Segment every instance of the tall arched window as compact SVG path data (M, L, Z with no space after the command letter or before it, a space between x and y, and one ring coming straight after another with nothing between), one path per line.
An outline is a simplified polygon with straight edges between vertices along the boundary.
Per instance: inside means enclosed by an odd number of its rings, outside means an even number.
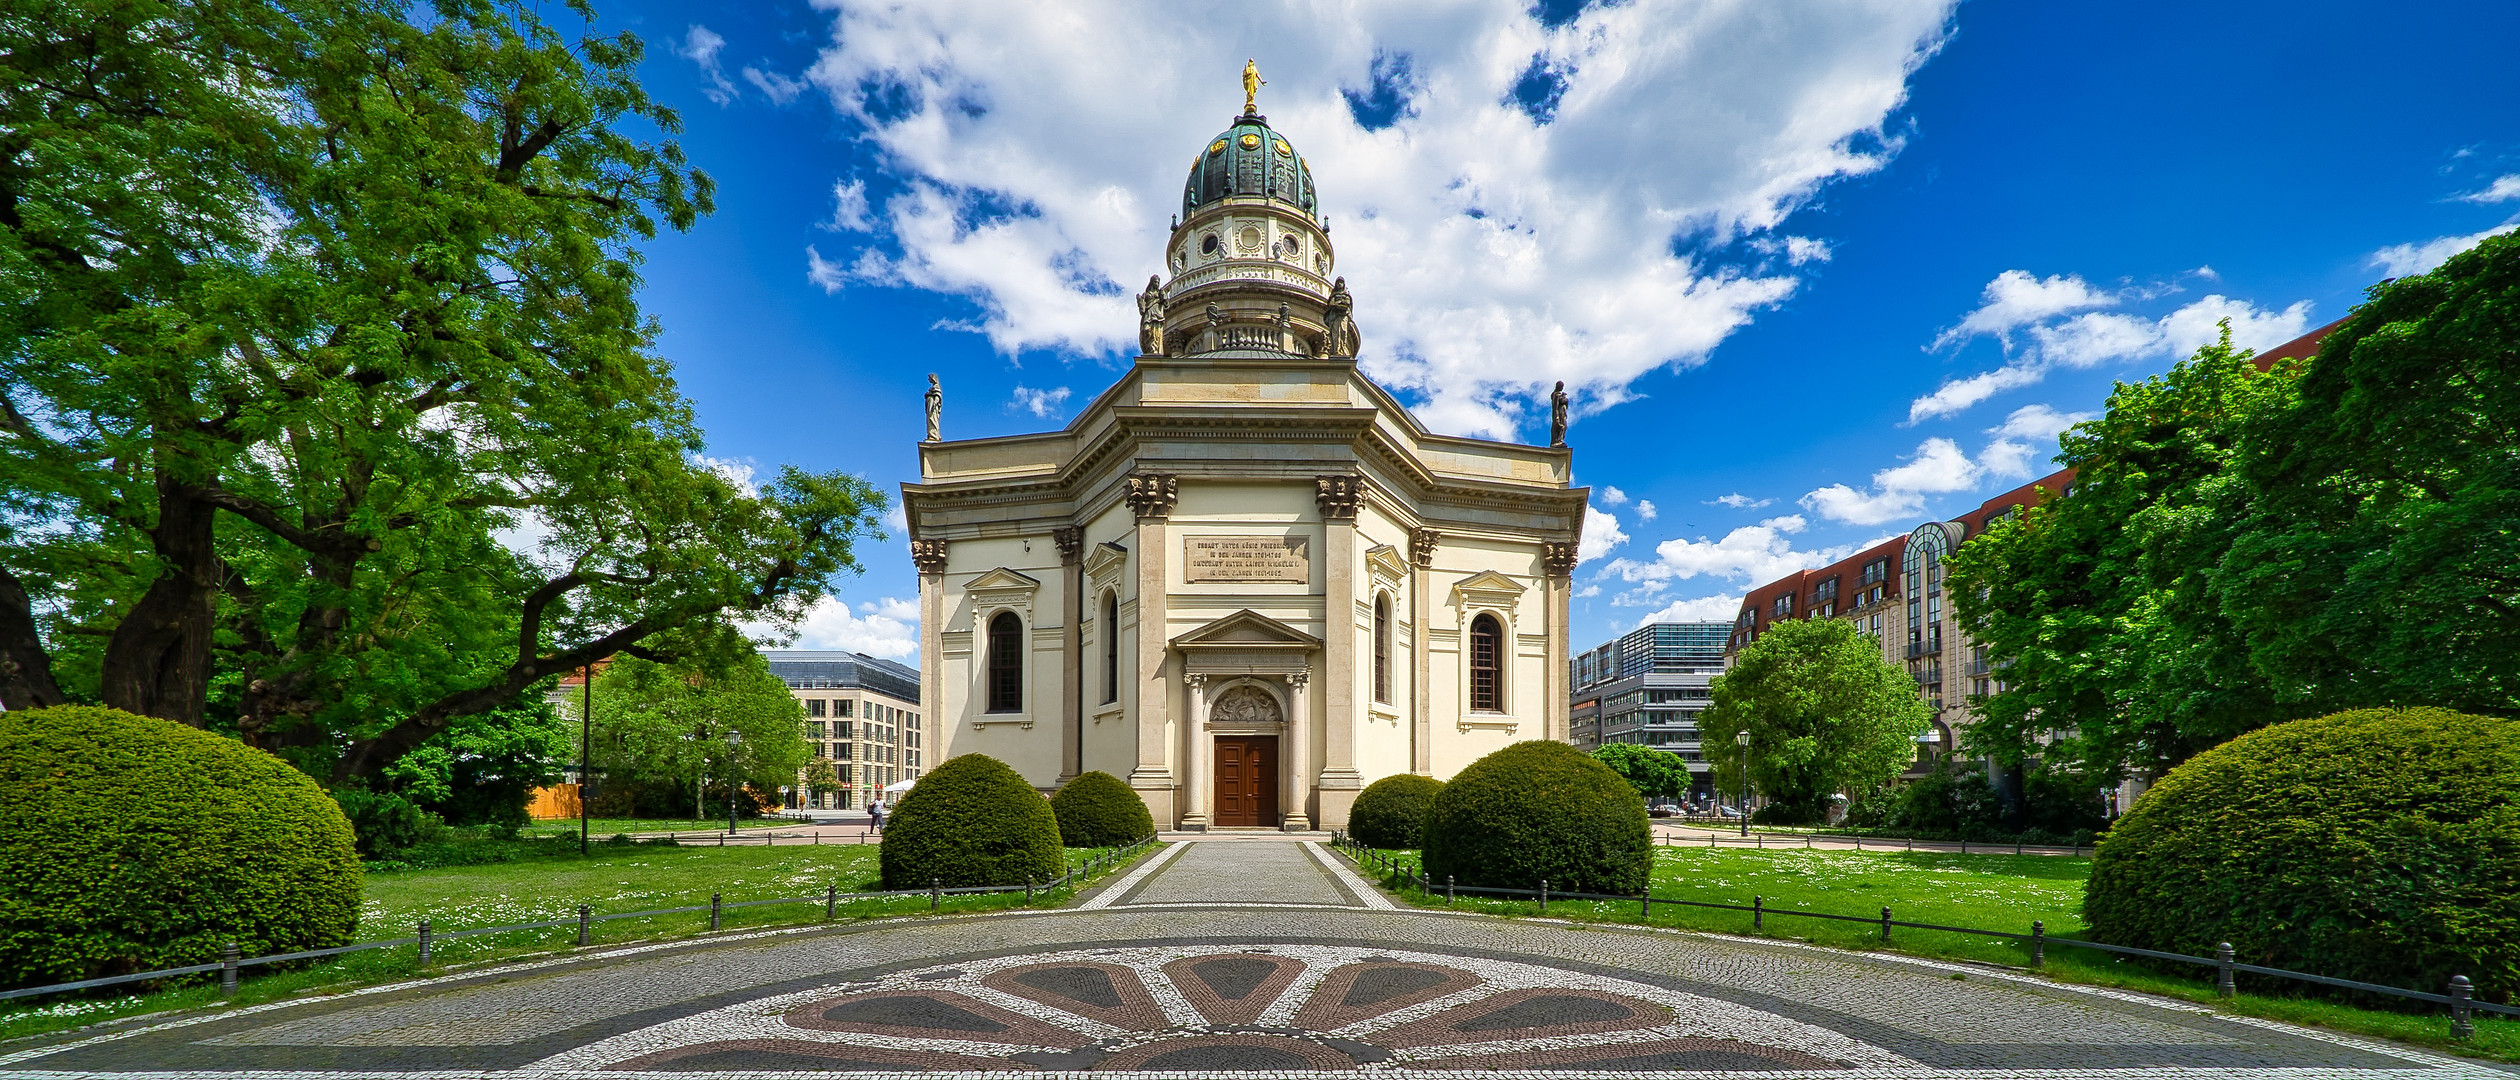
M1022 626L1017 616L1010 612L1001 612L990 621L987 636L987 712L1018 712L1022 710L1023 687Z
M1387 704L1392 702L1392 681L1390 676L1391 636L1388 596L1378 594L1374 605L1372 673L1374 701Z
M1102 622L1104 683L1102 703L1117 702L1119 674L1119 635L1116 592L1106 591L1102 608Z
M1471 630L1470 708L1475 711L1501 712L1501 626L1493 616L1482 614L1474 619Z

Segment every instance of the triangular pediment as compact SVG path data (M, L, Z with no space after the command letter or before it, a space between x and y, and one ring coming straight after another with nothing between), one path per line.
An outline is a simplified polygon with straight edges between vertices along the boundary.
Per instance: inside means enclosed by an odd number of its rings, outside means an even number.
M1525 590L1525 585L1510 577L1492 570L1478 572L1455 583L1455 588L1464 593L1499 593L1518 595Z
M1384 544L1371 547L1363 554L1370 573L1388 581L1395 582L1405 579L1408 572L1408 566L1400 551L1393 545Z
M1105 542L1095 545L1085 556L1082 569L1089 578L1100 579L1115 572L1127 562L1127 549L1117 543Z
M1243 609L1187 632L1174 639L1173 644L1179 647L1223 646L1243 648L1260 647L1286 647L1315 648L1321 644L1320 640L1289 625L1247 609Z
M972 591L998 589L1031 589L1039 587L1039 580L1004 567L997 567L983 573L966 583L964 589Z

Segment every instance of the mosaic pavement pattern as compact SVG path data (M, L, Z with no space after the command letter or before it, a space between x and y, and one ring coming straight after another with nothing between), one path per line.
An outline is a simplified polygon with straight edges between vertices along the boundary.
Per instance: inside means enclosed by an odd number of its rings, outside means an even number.
M1318 845L1241 841L1178 844L1066 911L866 922L604 950L296 1001L164 1017L0 1045L0 1080L79 1077L504 1078L1004 1076L1613 1077L2003 1078L2241 1080L2510 1080L2512 1071L2128 994L2065 987L2011 972L1727 937L1397 909Z

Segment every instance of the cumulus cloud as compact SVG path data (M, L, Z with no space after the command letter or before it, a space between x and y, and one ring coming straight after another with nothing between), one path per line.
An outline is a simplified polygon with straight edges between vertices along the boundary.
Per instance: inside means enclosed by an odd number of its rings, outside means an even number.
M741 75L775 104L786 105L812 87L810 83L802 79L746 65L741 71Z
M1795 268L1825 260L1825 240L1777 236L1781 222L1833 180L1881 170L1901 142L1889 125L1914 71L1942 45L1952 12L1946 0L1827 6L1640 1L1589 6L1562 24L1545 27L1522 0L1486 0L1437 8L1386 0L1325 8L1256 6L1222 21L1202 7L1147 0L1083 0L1061 5L1008 5L990 0L827 0L833 34L807 76L864 130L898 192L870 211L879 231L852 271L874 281L965 296L979 309L971 325L1005 353L1042 348L1093 356L1129 346L1136 328L1128 295L1158 261L1186 159L1238 106L1234 73L1262 41L1263 109L1313 166L1363 330L1365 371L1411 397L1424 421L1444 431L1510 437L1561 378L1587 413L1625 400L1633 380L1664 365L1697 363L1731 332L1796 288ZM1782 243L1785 268L1736 266L1697 253L1741 237ZM1538 79L1546 94L1517 94Z
M1732 530L1721 539L1672 539L1657 545L1653 562L1622 558L1613 560L1600 573L1641 588L1648 595L1675 581L1684 581L1704 576L1744 582L1764 582L1797 570L1822 565L1861 548L1857 547L1795 548L1792 537L1808 528L1808 520L1800 515L1784 515Z
M692 454L692 462L715 473L748 497L758 497L759 490L755 482L756 466L748 460L716 458L703 454Z
M2016 409L1999 425L1986 429L1987 433L2006 439L2018 439L2036 442L2053 442L2064 430L2100 415L2095 412L2060 412L2045 404L2033 404Z
M1635 511L1639 520L1643 522L1650 522L1658 518L1658 509L1651 500L1640 500L1636 505Z
M2506 223L2473 234L2441 237L2429 241L2394 245L2380 249L2368 258L2367 264L2380 270L2388 277L2403 277L2427 273L2452 257L2469 249L2488 238L2520 229L2520 221ZM2498 187L2512 176L2496 181Z
M1583 530L1578 547L1578 564L1601 558L1618 546L1625 543L1630 537L1622 531L1616 516L1593 506L1588 506Z
M846 285L850 276L846 268L823 257L815 246L809 245L807 250L808 262L806 277L810 283L822 288L827 293L835 293Z
M2057 368L2086 369L2108 363L2183 355L2218 339L2220 322L2229 320L2236 346L2262 350L2292 340L2308 330L2311 304L2303 300L2277 311L2217 294L2209 295L2157 318L2112 309L2135 297L2096 289L2074 274L2041 279L2021 270L2005 270L1985 287L1982 305L1933 340L1932 349L1947 348L1978 336L1993 336L2004 344L2009 359L1996 369L1948 379L1911 403L1908 425L1961 412L2004 392L2036 384Z
M1664 607L1638 619L1631 629L1658 623L1697 622L1730 622L1736 617L1742 598L1742 594L1718 594L1704 597L1676 600Z
M726 43L724 38L702 25L695 24L689 27L683 41L675 50L678 55L698 66L707 80L701 92L712 102L722 107L730 104L738 97L736 88L721 67L719 55Z
M1603 489L1601 496L1601 502L1605 505L1613 507L1625 505L1629 500L1629 496L1620 489L1614 486L1608 486Z
M873 220L863 180L836 181L833 188L834 212L832 218L819 227L829 231L864 232L873 227Z
M1875 472L1867 489L1861 491L1840 482L1807 493L1799 502L1807 509L1828 519L1859 525L1875 525L1922 514L1927 496L1963 490L1974 486L1985 472L1953 440L1939 437L1926 439L1909 462Z
M1759 509L1774 504L1774 499L1755 499L1740 493L1730 493L1708 501L1709 505L1721 505L1732 509L1741 510Z
M2486 188L2456 196L2459 201L2483 204L2499 203L2520 200L2520 174L2506 174L2493 180Z
M916 601L889 597L859 604L854 613L848 604L830 596L816 600L797 626L793 648L851 651L894 660L911 660L918 652L919 609Z
M1064 404L1071 395L1071 388L1062 386L1046 390L1030 389L1019 385L1014 388L1010 411L1026 412L1037 418L1054 418L1062 412Z

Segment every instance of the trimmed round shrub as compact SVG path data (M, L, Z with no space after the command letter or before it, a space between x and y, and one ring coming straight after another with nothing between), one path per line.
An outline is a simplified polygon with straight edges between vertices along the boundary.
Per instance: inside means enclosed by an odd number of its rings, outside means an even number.
M2520 991L2520 721L2420 709L2355 711L2270 726L2206 751L2175 768L2140 798L2099 844L2084 903L2085 918L2099 941L2208 957L2225 940L2245 962L2438 993L2453 974L2470 977L2480 998L2503 1003Z
M1459 885L1534 889L1545 879L1553 892L1589 892L1633 896L1645 887L1650 867L1650 838L1644 802L1626 780L1597 760L1563 743L1532 741L1513 744L1473 762L1435 794L1424 822L1422 861L1430 879L1440 883L1450 874Z
M1109 773L1091 770L1074 777L1057 791L1050 802L1062 843L1069 847L1109 847L1124 844L1152 835L1154 828L1151 815L1143 800L1127 784Z
M361 870L350 825L333 799L315 782L278 758L228 738L159 719L88 705L0 713L0 868L0 979L15 987L214 962L230 940L247 956L344 945L352 939L361 899Z
M929 771L902 797L887 819L880 847L881 877L887 889L926 888L939 880L946 887L1017 885L1056 878L1065 869L1060 829L1049 802L1007 764L986 755L966 754L949 760Z
M1371 847L1390 849L1415 849L1422 846L1424 822L1433 800L1445 785L1438 780L1412 774L1398 774L1378 780L1364 789L1351 807L1347 830L1351 837Z

